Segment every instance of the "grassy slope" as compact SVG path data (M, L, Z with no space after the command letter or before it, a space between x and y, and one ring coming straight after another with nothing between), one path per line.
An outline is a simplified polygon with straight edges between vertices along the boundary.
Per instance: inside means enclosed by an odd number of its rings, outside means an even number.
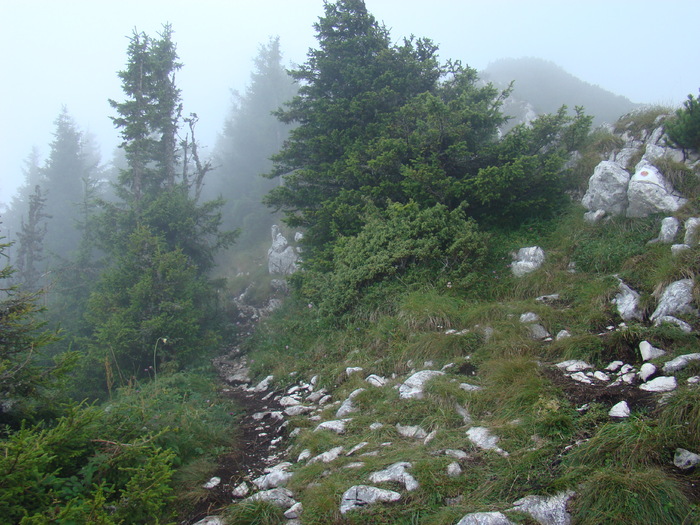
M673 328L653 328L647 323L628 323L629 327L611 331L605 328L621 322L610 302L617 289L616 273L640 293L649 315L655 304L654 292L659 285L699 273L699 248L673 259L667 246L646 245L658 232L660 217L632 221L620 218L594 227L583 223L581 208L574 205L557 219L494 236L489 266L483 268L479 297L470 289L437 288L429 283L400 292L388 285L384 303L360 310L333 325L293 298L257 334L249 346L258 376L274 373L279 385L316 375L338 401L360 386L368 389L354 400L359 407L345 435L312 432L314 423L302 417L295 422L303 431L292 442L292 458L306 447L316 454L341 444L347 449L364 440L370 443L365 450L379 450L378 455L360 458L365 465L351 470L342 466L359 458L345 456L331 464L297 465L291 488L304 506L304 523L405 523L454 524L467 512L509 509L516 499L531 494L549 494L570 488L578 493L570 506L576 523L688 523L700 521L697 494L698 473L682 475L670 465L676 447L700 450L700 390L686 385L685 378L700 372L700 366L692 366L677 375L681 388L663 405L653 400L634 402L630 420L614 422L606 414L615 400L576 389L550 366L564 359L581 358L601 368L618 358L639 368L638 342L645 339L674 355L698 351L698 335L687 335ZM397 461L412 461L411 473L422 484L419 490L405 494L400 505L376 506L341 517L337 509L341 494L353 484L368 483L368 475ZM425 400L400 400L394 387L413 369L437 369L454 362L447 375L430 382ZM454 409L456 403L467 408L476 425L485 426L502 438L498 445L511 453L506 457L476 449L466 438L464 422ZM540 270L517 280L509 273L510 251L535 244L544 247L548 260ZM566 328L574 337L557 342L532 341L518 319L521 312L536 311L550 334ZM438 432L431 444L398 436L395 423L418 425ZM435 452L449 447L467 451L460 477L449 478L445 469L452 459ZM369 388L362 378L371 373L395 378L385 388ZM551 306L536 302L535 296L560 293L560 300ZM466 392L458 387L460 381L480 385L482 391ZM362 366L365 372L346 377L345 367ZM471 330L465 335L445 335L447 328ZM335 406L324 411L323 419L334 419ZM495 333L488 339L479 328L489 326ZM386 424L381 430L368 430L373 421ZM589 396L590 409L577 411ZM577 273L568 272L569 262L576 262ZM527 518L511 514L511 519L527 523ZM698 329L698 319L686 319Z

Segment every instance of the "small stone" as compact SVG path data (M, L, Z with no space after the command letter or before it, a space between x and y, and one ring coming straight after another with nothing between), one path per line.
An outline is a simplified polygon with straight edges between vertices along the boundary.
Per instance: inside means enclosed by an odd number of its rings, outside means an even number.
M225 525L224 519L218 516L208 516L195 523L194 525Z
M620 418L624 418L629 417L630 411L629 407L626 401L621 401L615 405L610 409L609 414L610 417Z
M286 511L284 513L285 518L289 520L296 519L300 519L303 509L302 502L297 502L291 507Z
M423 442L424 445L427 445L436 437L437 433L437 429L436 429L432 431L425 437L425 438Z
M348 469L354 469L361 468L365 466L365 462L352 462L343 466L343 468Z
M671 252L673 256L677 256L682 253L688 250L690 250L690 246L686 244L675 244L671 245Z
M454 478L459 477L462 473L462 469L458 462L453 462L448 465L447 469L447 473L448 477Z
M296 405L285 408L284 414L290 417L292 417L300 415L314 411L314 407L300 405Z
M620 369L620 374L626 374L630 372L634 371L634 367L628 364L624 364Z
M663 356L666 352L663 350L653 347L647 340L640 342L639 347L640 353L643 361L648 361Z
M576 372L570 375L571 379L575 380L575 381L587 384L592 384L592 382L587 375L583 372Z
M571 337L571 333L566 330L560 330L556 335L555 339L558 341L563 339Z
M370 424L369 428L371 429L369 430L376 430L381 429L384 425L384 424L379 422L375 422L371 424Z
M540 319L538 315L536 313L532 312L526 312L521 315L519 319L521 323L534 323L539 321Z
M374 483L390 482L391 481L404 484L406 490L410 492L419 488L419 484L406 470L406 468L411 468L412 464L408 462L399 462L393 464L385 469L371 474L369 480Z
M320 424L316 427L314 431L325 430L329 430L338 434L343 434L345 431L346 423L351 421L351 417L346 419L334 420L324 422Z
M312 455L311 451L308 449L304 449L299 455L297 459L297 462L301 462L306 460L310 458Z
M563 369L568 372L575 372L584 370L592 368L593 366L581 360L568 360L558 363L556 366L561 369Z
M404 437L419 439L424 439L429 435L426 431L419 426L414 426L408 425L404 426L400 424L396 424L396 427L399 434Z
M346 374L348 377L355 373L358 373L363 371L363 368L361 367L347 367L346 370Z
M595 371L593 375L594 378L600 381L606 381L606 382L610 380L610 378L608 375L601 371Z
M649 363L644 363L641 367L638 375L640 379L644 382L656 372L657 368L653 364Z
M385 386L387 382L386 378L379 376L375 374L372 374L365 378L365 381L369 383L371 385L376 387L380 387Z
M294 397L288 396L284 396L279 400L279 404L284 407L296 406L301 404L300 400Z
M686 333L691 333L692 329L691 325L675 317L671 316L661 316L654 321L654 326L658 326L664 323L676 325L680 330Z
M666 392L674 390L677 388L677 383L675 377L671 376L662 376L654 379L639 386L639 388L646 391L655 392Z
M694 467L700 463L700 455L691 452L682 448L678 448L675 452L673 461L675 466L681 469L686 470Z
M285 488L276 488L259 492L249 497L246 501L265 501L281 508L287 509L292 507L296 502L293 498L292 492Z
M566 508L567 502L575 493L572 491L567 491L551 496L541 496L531 495L520 499L514 502L513 510L528 514L539 523L545 525L568 525L571 521L571 517Z
M487 450L492 450L504 456L508 456L508 453L497 446L499 439L497 436L491 434L487 428L483 427L473 427L467 430L467 438L478 447Z
M605 368L605 370L612 371L617 371L624 363L621 361L617 360L612 362Z
M468 454L465 452L461 450L453 449L445 449L444 454L448 456L453 458L462 460L467 458Z
M343 451L343 446L339 446L331 449L310 459L308 463L310 464L318 462L329 463L337 459Z
M424 370L411 375L399 388L399 395L401 399L422 399L424 387L427 382L433 378L439 376L444 375L444 371Z
M688 384L696 384L700 383L700 376L694 376L687 379Z
M212 477L209 481L204 484L203 483L203 488L207 489L211 489L219 485L221 481L221 478L217 477Z
M355 446L350 449L346 454L346 456L350 456L352 455L363 448L369 444L368 442L361 442Z
M621 380L625 383L629 384L633 384L636 377L636 375L634 372L630 372L625 374L621 375Z
M474 385L466 383L460 383L459 387L463 390L470 392L482 390L481 386Z

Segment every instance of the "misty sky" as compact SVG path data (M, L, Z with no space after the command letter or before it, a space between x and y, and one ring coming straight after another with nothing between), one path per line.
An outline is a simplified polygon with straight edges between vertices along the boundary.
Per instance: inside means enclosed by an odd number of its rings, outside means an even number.
M303 63L308 49L316 44L312 25L323 12L323 0L0 0L0 123L0 203L7 202L21 181L22 162L36 145L44 159L52 139L53 123L64 103L81 130L93 133L102 148L103 162L108 162L119 138L108 117L114 114L106 99L123 100L117 72L125 66L127 38L134 28L155 36L165 22L171 22L183 67L177 78L187 114L194 111L200 116L199 139L210 152L230 106L230 89L244 90L259 45L278 35L286 63ZM700 19L700 3L696 0L428 0L366 0L368 10L387 25L395 41L412 34L433 39L440 47L441 59L458 59L480 70L498 58L536 57L551 60L579 78L640 103L680 105L689 93L697 94L700 83L697 24Z

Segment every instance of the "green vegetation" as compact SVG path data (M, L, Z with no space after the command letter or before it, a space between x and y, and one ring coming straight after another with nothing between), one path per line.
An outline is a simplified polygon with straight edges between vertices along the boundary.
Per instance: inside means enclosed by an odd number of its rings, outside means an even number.
M687 99L684 103L684 107L676 111L675 117L665 124L665 129L670 141L674 145L684 150L688 150L697 152L700 151L700 100L689 94Z

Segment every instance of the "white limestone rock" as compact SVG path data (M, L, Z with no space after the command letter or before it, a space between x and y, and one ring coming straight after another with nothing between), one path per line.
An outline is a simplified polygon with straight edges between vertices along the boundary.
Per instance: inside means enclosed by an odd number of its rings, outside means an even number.
M385 386L387 382L386 378L379 376L375 374L371 374L365 378L365 381L369 383L371 385L377 387L381 387Z
M632 218L645 217L654 213L675 212L688 201L679 196L675 190L656 167L643 159L636 167L635 174L631 177L627 191L628 205L626 216Z
M513 274L517 277L521 277L538 269L543 263L545 259L545 252L538 246L520 248L517 253L513 255L513 261L510 266Z
M379 422L375 422L369 425L369 427L370 430L377 430L381 429L384 425L384 424Z
M463 460L467 458L468 454L465 452L461 450L453 449L447 449L443 451L445 455L459 460Z
M555 339L558 341L562 339L571 337L571 333L568 331L564 329L565 330L560 330L556 335Z
M610 409L609 414L610 417L621 418L625 418L630 416L630 410L628 405L626 401L621 401L615 405Z
M456 525L515 525L505 515L500 512L479 512L475 513L471 513L464 516L462 518Z
M297 459L297 463L298 461L299 463L308 459L311 458L312 454L310 450L308 449L304 449L299 455Z
M592 366L584 361L580 360L567 360L556 364L557 367L566 371L567 372L576 372L584 370L593 368Z
M580 371L574 373L570 375L570 378L578 382L584 383L585 384L594 384L591 380L584 372Z
M669 284L663 292L660 298L658 306L650 318L653 321L662 316L671 316L676 314L693 313L698 313L692 306L693 297L692 292L694 284L692 279L683 279Z
M360 388L353 391L349 396L341 405L338 409L336 413L336 418L343 418L348 415L358 410L358 408L354 405L353 400L355 397L365 390L364 388Z
M284 513L284 517L290 520L295 520L300 518L303 511L303 506L301 502L297 502L291 507L286 511Z
M429 435L424 429L419 426L414 426L408 425L404 426L400 424L396 424L396 428L399 434L404 437L419 439L424 439Z
M273 274L290 275L294 273L298 270L298 265L299 257L298 253L288 242L286 238L279 230L278 225L272 225L272 245L268 251L268 273Z
M603 161L596 166L593 174L589 180L588 189L582 200L583 206L588 210L594 212L601 210L611 215L620 215L624 214L628 204L627 190L630 179L629 173L623 169L621 165L615 162Z
M369 444L370 443L365 441L359 443L355 446L350 449L345 455L350 456L354 454Z
M293 477L293 473L285 471L287 469L276 469L269 473L254 479L253 484L261 490L266 490L275 488L285 486L289 480Z
M570 525L571 521L571 517L566 508L567 502L575 493L572 491L567 491L551 496L541 496L531 495L520 499L514 502L514 506L512 510L522 512L531 516L542 525Z
M522 323L534 323L539 321L540 319L538 315L536 313L532 312L527 312L520 315L519 321Z
M300 415L314 411L314 407L308 406L298 405L288 407L283 411L286 416L292 417Z
M667 353L663 350L655 347L651 345L648 341L645 340L640 342L639 346L639 350L643 361L648 361L662 356Z
M674 217L667 217L662 220L661 225L660 232L657 238L653 239L648 243L655 243L672 244L676 238L680 225L679 220Z
M250 489L247 483L243 481L232 490L232 496L235 498L243 498L249 494Z
M318 462L329 463L336 460L344 450L342 446L337 446L325 452L314 457L309 460L308 464L312 464Z
M193 525L225 525L225 523L224 519L218 516L208 516L200 520Z
M584 213L584 221L590 224L596 224L602 220L606 215L605 210L600 209L595 211L589 211Z
M447 476L451 478L455 478L460 476L462 473L462 469L458 462L452 462L448 465L447 470Z
M689 245L685 244L673 244L671 247L671 252L673 256L677 256L691 248Z
M274 377L273 375L269 375L258 383L254 388L255 393L256 392L262 392L268 389Z
M691 361L695 361L700 360L700 353L692 353L678 356L670 361L666 362L663 367L663 372L668 374L676 372L686 367Z
M691 452L682 448L678 448L675 452L673 462L676 467L683 470L687 470L692 468L696 466L700 463L700 455Z
M625 321L629 321L636 320L641 321L643 318L643 314L639 307L639 303L640 295L623 282L620 280L618 288L618 294L613 298L612 303L615 304L619 315Z
M203 488L208 489L212 489L219 485L221 482L221 478L219 477L212 477L209 481L204 484L203 483Z
M675 377L671 376L660 376L640 385L639 388L646 391L653 392L667 392L675 390L677 387L677 383Z
M459 386L462 390L464 390L468 392L480 391L483 387L477 385L473 385L468 383L460 383Z
M285 407L295 406L301 404L301 402L298 398L290 396L283 396L279 401L280 406Z
M393 491L381 489L375 487L364 485L357 485L348 489L343 495L341 500L340 509L341 514L345 514L351 510L380 502L393 502L397 501L401 498L401 494Z
M431 379L438 376L444 375L444 372L432 370L424 370L411 375L399 388L399 395L401 399L422 399L425 384Z
M313 431L325 430L329 430L338 434L343 434L345 431L347 422L351 421L351 418L344 418L346 419L334 420L328 421L320 423Z
M390 481L402 483L407 491L412 491L419 488L419 484L406 470L407 468L411 468L412 464L408 462L398 462L391 465L385 469L371 474L369 478L370 482L375 483L390 482Z
M530 333L531 338L535 340L542 340L550 338L551 334L540 324L536 323L526 325Z
M609 375L601 371L596 371L593 373L593 377L598 380L601 381L605 382L610 381L610 379Z
M289 490L285 488L276 488L268 490L261 491L251 496L243 501L265 501L283 509L291 508L296 502L293 497L293 493Z
M622 361L617 360L612 362L604 369L606 370L614 372L621 368L624 364Z
M691 326L687 323L675 317L671 316L662 316L657 318L654 322L654 326L658 326L664 323L676 325L680 330L686 333L691 333L693 330Z
M647 381L649 377L651 377L657 370L656 366L650 363L644 363L640 368L638 376L643 382Z
M352 374L362 372L364 368L360 367L347 367L345 371L347 376L350 377Z
M485 450L492 450L504 456L508 456L508 453L497 446L499 439L498 437L490 433L488 429L484 427L471 427L466 433L469 440L478 447Z
M700 241L700 218L696 217L692 217L687 219L684 224L685 229L684 244L685 244L691 247L697 245Z

